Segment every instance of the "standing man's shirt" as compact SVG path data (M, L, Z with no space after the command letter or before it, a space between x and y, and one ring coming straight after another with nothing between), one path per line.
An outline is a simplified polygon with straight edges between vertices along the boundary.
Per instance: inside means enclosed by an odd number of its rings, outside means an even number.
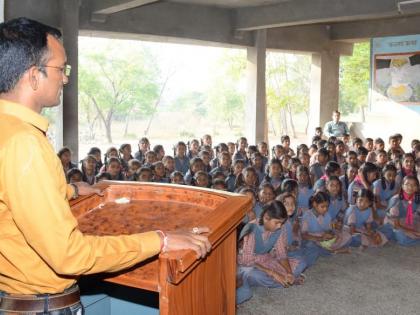
M0 291L18 294L59 293L72 286L76 281L78 275L115 271L130 267L139 262L160 252L161 240L157 232L115 236L95 236L82 234L77 227L78 223L70 209L68 200L74 193L73 188L67 184L61 163L45 135L48 127L48 121L37 113L21 105L0 99L0 124L1 128L0 139Z
M347 124L344 122L339 121L338 123L333 122L335 121L331 121L327 123L326 124L324 130L324 134L329 137L333 136L338 137L342 137L346 134L349 134L349 130Z

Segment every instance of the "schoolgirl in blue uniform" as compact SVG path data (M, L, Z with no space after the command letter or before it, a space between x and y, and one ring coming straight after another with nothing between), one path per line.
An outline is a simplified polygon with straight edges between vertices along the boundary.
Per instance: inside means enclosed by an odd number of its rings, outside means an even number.
M225 180L227 185L228 191L232 192L235 191L235 185L237 177L241 173L245 166L245 164L243 160L236 160L234 161L229 174Z
M352 241L350 246L357 247L361 246L366 247L379 247L384 245L388 240L384 234L379 231L375 231L372 225L373 221L373 212L372 207L374 203L374 196L371 191L363 188L358 193L355 205L350 205L345 214L345 223L346 227L350 232L352 236Z
M190 160L190 165L189 169L184 176L184 181L186 185L191 185L193 179L195 175L198 171L204 171L204 164L201 158L197 157L194 157L194 158Z
M317 191L325 191L325 187L327 179L331 176L340 176L341 174L341 168L339 164L334 161L330 161L326 164L325 169L325 174L319 179L315 182L314 186L314 190Z
M300 259L304 259L304 254L301 246L302 242L300 227L300 222L302 218L302 214L298 210L296 206L296 201L295 197L291 194L286 192L276 197L276 200L281 201L285 207L288 215L288 219L285 225L287 231L288 243L288 257L295 257Z
M221 162L220 158L220 154L223 152L225 152L229 153L229 156L231 160L231 156L229 152L228 147L225 143L220 143L214 148L215 150L215 157L211 160L210 165L212 170L213 169L220 166L220 162Z
M262 156L259 152L254 152L251 157L251 161L252 167L256 170L260 184L262 182L265 176L265 173L263 165Z
M240 137L237 142L236 145L237 150L234 155L233 157L233 161L240 159L244 161L246 167L249 163L249 160L247 156L247 152L246 150L248 146L248 143L246 138L244 137Z
M350 185L358 173L358 168L357 166L347 165L343 170L344 174L339 177L341 184L344 199L348 201L348 189Z
M268 173L265 177L264 180L270 182L276 191L280 188L281 184L284 179L283 175L283 168L282 168L280 160L273 158L270 162L268 166Z
M313 187L312 186L309 170L306 166L300 165L297 169L298 194L297 197L297 208L301 211L299 212L303 212L309 209L309 200L312 195L313 195L314 191Z
M196 139L192 139L188 144L188 151L187 156L190 161L193 158L198 156L200 144L198 140Z
M399 185L401 184L402 180L405 176L409 175L411 176L416 175L415 166L415 158L413 154L411 153L407 153L403 155L401 163L401 168L397 174L397 176L396 180Z
M260 217L263 207L267 204L275 199L275 192L273 187L270 183L266 182L264 182L260 185L258 193L258 199L254 208L254 211L257 217Z
M374 217L378 224L382 225L386 214L386 210L388 206L389 201L393 196L398 194L400 190L400 185L396 181L397 171L396 167L392 164L388 164L382 169L381 178L377 180L373 183L373 191L375 198L376 209L374 213Z
M187 148L185 143L181 141L176 144L175 149L175 154L174 158L175 166L175 170L180 172L184 174L185 175L188 171L190 166L188 157L186 155L186 150Z
M212 175L217 172L222 172L225 176L226 177L229 175L231 166L231 158L229 153L225 151L218 153L218 159L219 161L218 166L212 169L209 174Z
M420 201L419 182L417 178L413 176L406 176L403 180L400 194L392 197L389 203L387 214L383 228L388 234L392 238L398 242L398 244L405 246L416 245L420 244Z
M369 162L365 162L360 168L357 175L353 181L349 186L348 191L348 203L351 205L355 204L357 196L358 191L364 188L372 191L372 183L376 180L377 174L377 168L375 164Z
M326 185L326 192L329 197L329 203L328 212L332 220L333 224L343 225L344 221L345 212L347 208L347 201L343 198L341 182L337 176L332 176L327 179Z
M344 230L337 230L333 229L332 220L328 212L329 200L327 193L323 192L317 192L311 197L310 201L311 209L303 213L301 228L304 257L308 267L315 263L319 256L327 256L334 252L339 252L347 247L351 240L350 234Z
M237 176L235 183L235 190L236 192L246 187L253 189L256 194L259 185L259 182L258 177L256 171L253 167L249 166L243 169L241 173Z
M322 148L317 151L316 155L317 157L317 161L310 166L310 172L312 180L314 183L320 178L324 175L326 165L329 160L329 153L327 149L323 148Z
M236 299L237 305L253 297L252 286L261 286L271 288L276 288L287 287L291 285L303 283L303 279L300 275L306 266L305 261L287 257L287 233L284 225L287 220L287 213L283 204L278 201L273 201L266 205L259 220L248 223L241 232L240 239L243 239L243 246L238 255L238 276L242 281L242 286L237 289L236 294Z

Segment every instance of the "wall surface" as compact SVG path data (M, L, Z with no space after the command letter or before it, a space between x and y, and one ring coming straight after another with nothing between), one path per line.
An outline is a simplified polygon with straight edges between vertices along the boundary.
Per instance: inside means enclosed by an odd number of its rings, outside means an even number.
M406 36L374 38L371 41L371 74L370 107L367 115L365 124L357 124L354 130L364 137L382 137L386 143L390 134L401 133L404 137L403 143L404 148L408 149L410 141L415 138L420 139L420 35L410 35Z

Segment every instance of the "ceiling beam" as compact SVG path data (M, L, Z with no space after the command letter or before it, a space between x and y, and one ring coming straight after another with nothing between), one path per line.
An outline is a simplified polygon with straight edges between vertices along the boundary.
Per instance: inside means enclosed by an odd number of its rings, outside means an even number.
M94 0L92 4L92 14L100 14L107 15L134 8L158 1L159 0Z
M395 36L417 34L419 34L420 16L411 16L409 17L392 18L386 19L365 21L351 22L332 24L331 27L331 39L336 40L353 41L353 42L365 40L376 37Z
M397 4L401 0L298 0L258 7L250 7L240 8L235 10L235 28L238 30L250 30L297 25L320 23L325 23L372 19L397 16L405 12L399 13Z
M330 29L328 25L309 25L273 28L267 30L267 48L271 50L278 50L302 53L320 53L326 51L335 53L339 55L352 55L353 49L353 44L337 41L330 40Z
M231 11L226 9L199 5L188 5L180 3L161 1L154 4L135 8L111 14L103 22L92 20L89 8L89 3L85 2L80 11L80 22L79 27L82 34L113 34L113 36L119 36L125 33L124 37L129 38L135 38L139 36L146 38L158 37L165 40L169 40L178 38L182 41L189 40L196 42L198 41L231 46L253 46L253 40L252 32L232 31L232 24Z

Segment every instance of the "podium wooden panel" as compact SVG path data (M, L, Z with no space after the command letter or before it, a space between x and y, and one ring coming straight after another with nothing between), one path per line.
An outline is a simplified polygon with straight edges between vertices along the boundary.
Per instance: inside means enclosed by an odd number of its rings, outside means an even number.
M193 251L179 251L161 254L126 271L107 276L105 280L116 284L158 292L159 296L159 314L212 314L235 314L236 241L236 228L245 214L251 207L250 197L207 189L199 189L194 187L165 184L105 181L97 185L104 190L104 196L94 195L71 202L72 210L79 222L79 228L83 233L97 235L116 235L136 233L160 229L166 231L178 229L190 229L196 226L208 226L211 230L208 236L212 246L212 252L204 259L197 260ZM119 201L130 201L127 203L116 203Z

